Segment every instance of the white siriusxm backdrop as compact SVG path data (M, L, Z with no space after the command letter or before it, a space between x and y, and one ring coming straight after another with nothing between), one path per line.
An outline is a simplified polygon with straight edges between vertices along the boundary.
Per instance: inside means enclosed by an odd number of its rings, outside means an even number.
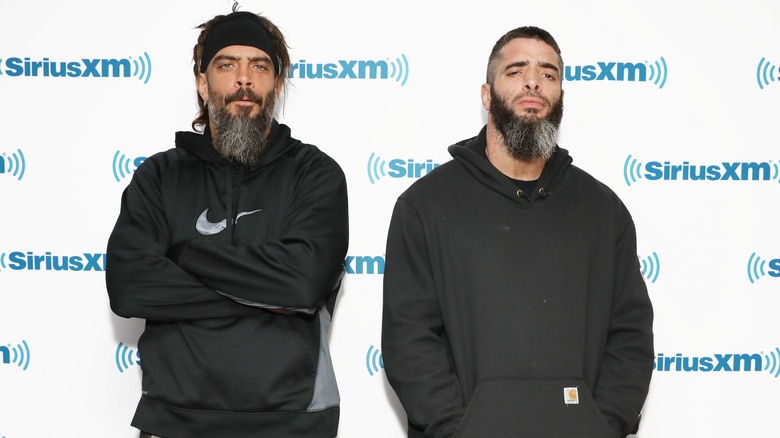
M760 60L780 65L780 4L771 1L535 2L484 1L465 7L453 2L400 0L377 5L359 1L304 2L244 1L242 9L264 13L281 27L289 40L292 62L327 63L342 60L408 60L408 81L403 85L392 79L293 79L279 116L297 138L317 145L341 163L349 183L351 239L349 257L383 257L389 218L396 198L414 179L383 176L372 185L367 168L372 152L382 160L447 161L447 145L476 134L487 118L478 99L488 54L495 40L510 28L530 24L548 29L560 43L566 65L579 66L613 62L666 62L668 75L663 87L647 81L565 81L565 114L560 142L583 168L617 191L632 213L638 229L638 257L658 256L658 278L647 282L656 313L656 351L665 356L707 357L760 353L763 367L771 367L770 352L780 345L776 314L780 303L780 279L765 274L751 283L747 274L748 259L754 253L765 261L779 258L780 185L774 171L770 181L625 181L624 166L630 154L639 161L697 165L748 162L776 164L780 158L780 130L777 123L780 83L777 76L761 90L756 73ZM231 8L232 1L133 2L5 0L0 3L0 151L7 166L0 173L0 317L0 377L0 438L71 436L88 437L136 437L138 432L129 426L140 392L140 366L116 362L119 342L134 350L144 322L116 317L110 312L102 272L11 269L8 257L13 252L75 256L103 253L129 178L114 179L113 160L118 150L130 160L173 147L173 131L188 130L196 110L190 53L197 37L196 25ZM779 379L765 369L748 372L655 372L639 438L752 436L775 437ZM366 356L380 347L382 274L348 274L341 293L330 341L343 403L339 437L404 437L405 415L381 371L379 357ZM137 58L148 52L152 67L148 83L131 78L67 78L14 76L8 72L8 58L60 61ZM18 150L25 156L24 178L12 175L8 163Z

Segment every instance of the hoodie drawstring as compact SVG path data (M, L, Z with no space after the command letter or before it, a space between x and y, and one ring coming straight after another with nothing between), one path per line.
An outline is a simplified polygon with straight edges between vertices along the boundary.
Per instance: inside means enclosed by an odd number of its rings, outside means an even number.
M244 171L241 167L238 174L236 191L233 194L232 179L232 169L228 167L226 174L226 232L228 241L231 245L234 244L234 227L236 220L238 204L240 186Z
M233 215L232 182L232 170L228 166L226 174L226 236L228 243L233 244Z

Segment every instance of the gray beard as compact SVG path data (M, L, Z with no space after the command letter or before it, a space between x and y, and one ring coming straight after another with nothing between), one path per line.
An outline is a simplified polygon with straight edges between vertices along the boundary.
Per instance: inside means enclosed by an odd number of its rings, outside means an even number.
M273 112L275 101L273 90L264 97L259 113L254 117L250 116L252 107L240 108L237 116L231 114L224 103L225 99L217 96L210 97L210 102L221 102L217 105L209 105L210 115L215 127L215 140L214 145L220 156L230 162L252 169L259 167L267 142L266 133L273 123Z
M562 101L557 102L545 118L540 119L531 115L527 116L517 116L504 99L494 93L491 88L491 114L494 124L503 137L506 146L513 157L520 159L536 159L540 158L547 161L554 152L558 136L560 120L562 116Z
M541 158L546 161L552 154L557 143L558 131L558 127L552 122L548 120L541 120L537 122L526 123L519 120L516 120L509 123L502 132L508 149L515 158L532 159Z

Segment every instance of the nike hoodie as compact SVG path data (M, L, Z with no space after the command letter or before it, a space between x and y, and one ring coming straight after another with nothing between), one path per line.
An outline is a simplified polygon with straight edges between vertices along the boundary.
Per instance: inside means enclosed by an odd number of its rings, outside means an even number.
M531 193L525 193L491 164L485 154L486 141L484 128L478 136L449 147L452 159L416 182L397 200L388 235L385 272L382 346L384 370L406 411L409 423L409 437L505 438L578 436L588 438L624 437L635 429L648 389L653 363L652 307L638 265L634 224L624 205L611 190L574 165L567 151L557 147Z
M142 395L131 425L146 432L165 437L249 437L266 436L323 438L336 436L339 416L339 396L326 340L342 275L348 240L347 192L344 174L336 162L315 147L292 138L288 127L274 121L260 166L255 171L226 163L215 151L208 128L203 134L177 132L175 149L152 156L139 166L123 195L119 217L108 243L106 281L112 310L119 316L145 318L147 323L138 344L143 374Z

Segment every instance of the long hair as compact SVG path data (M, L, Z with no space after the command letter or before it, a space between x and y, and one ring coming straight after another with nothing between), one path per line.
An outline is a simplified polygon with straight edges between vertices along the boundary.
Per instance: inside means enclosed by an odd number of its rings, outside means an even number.
M277 59L278 69L275 73L275 79L277 84L282 83L283 87L287 87L287 78L289 73L290 61L288 50L288 46L282 33L276 25L272 23L269 19L258 14L258 17L262 25L268 30L274 43ZM200 67L203 51L204 44L213 29L227 15L219 15L206 22L196 27L202 30L193 51L193 70L196 80L200 72ZM202 132L203 128L209 123L209 117L208 108L204 100L196 91L199 113L192 123L192 128L197 132ZM234 3L232 12L238 12L238 4Z

